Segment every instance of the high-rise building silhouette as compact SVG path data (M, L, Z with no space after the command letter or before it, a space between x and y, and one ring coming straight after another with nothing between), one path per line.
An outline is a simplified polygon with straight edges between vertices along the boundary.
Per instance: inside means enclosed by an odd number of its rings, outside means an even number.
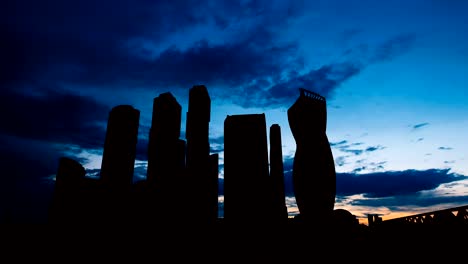
M183 143L179 140L181 124L181 106L170 92L160 94L153 102L152 124L150 129L148 149L148 157L147 180L151 185L165 184L165 181L169 179L181 165L181 160L183 148Z
M80 210L82 201L81 190L83 187L83 181L86 173L84 167L78 162L72 159L65 157L61 157L59 162L51 205L50 207L49 216L51 222L64 223L77 221L77 219L80 215Z
M187 141L186 164L188 176L187 181L187 194L189 198L190 205L188 207L190 211L188 214L195 220L205 221L210 220L214 221L218 217L213 218L214 212L217 208L217 174L215 178L210 172L210 155L209 132L209 128L211 105L211 100L205 85L194 85L189 92L189 99L186 126L186 137Z
M300 89L300 96L292 106L287 111L289 124L296 143L296 150L293 167L293 183L294 191L301 218L308 222L327 222L331 219L334 206L336 190L336 177L333 157L328 139L326 134L327 114L325 98L313 92L304 89Z
M119 105L110 110L108 121L101 166L100 179L102 190L96 193L96 200L94 204L101 207L100 211L94 210L97 214L94 217L104 222L126 223L132 217L130 211L131 207L130 198L133 185L134 167L136 155L136 149L138 134L140 111L129 105Z
M283 164L282 148L281 133L281 127L277 124L273 124L270 128L270 179L272 186L272 216L274 220L287 220L288 214L285 199L284 169Z
M140 111L129 105L120 105L115 107L110 111L108 121L101 167L101 180L104 185L113 190L127 190L131 188L133 181L134 166L136 154L136 148L138 133Z
M147 182L147 187L148 195L145 202L148 205L146 209L148 219L144 220L151 222L155 220L160 221L166 221L166 219L179 219L186 207L180 205L183 201L181 196L184 192L184 188L180 185L183 180L183 172L185 164L185 141L180 139L181 117L181 106L170 92L165 92L154 98L153 103L152 123L149 134L148 153Z
M225 220L231 222L260 221L269 218L270 191L268 163L268 153L265 114L249 114L247 115L228 115L224 123L224 216Z
M186 127L187 151L187 169L197 171L205 172L207 166L210 149L209 148L209 129L210 115L211 101L207 90L204 85L198 85L192 87L189 92L189 99L187 116Z

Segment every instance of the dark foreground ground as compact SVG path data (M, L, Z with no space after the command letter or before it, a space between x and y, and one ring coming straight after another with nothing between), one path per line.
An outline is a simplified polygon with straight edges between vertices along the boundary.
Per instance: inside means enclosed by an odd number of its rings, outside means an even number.
M425 226L375 227L371 228L364 225L356 225L352 229L334 226L311 226L291 221L286 223L266 224L257 222L239 224L220 221L209 225L167 222L152 225L133 223L129 225L121 224L98 224L80 225L76 224L62 225L1 225L0 236L2 244L0 251L2 259L12 253L16 262L23 260L31 262L31 256L35 262L51 258L60 260L64 263L80 261L93 262L97 261L135 263L142 262L151 263L198 262L196 263L215 262L230 263L259 262L298 261L306 263L331 263L357 260L380 262L418 260L432 261L437 258L445 263L450 260L466 259L468 244L468 229L466 225L429 227Z

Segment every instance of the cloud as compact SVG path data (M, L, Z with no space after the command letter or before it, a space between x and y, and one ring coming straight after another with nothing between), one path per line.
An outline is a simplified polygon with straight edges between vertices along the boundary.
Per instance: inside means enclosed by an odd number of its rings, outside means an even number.
M367 159L361 159L354 162L357 164L359 164L359 166L354 169L353 169L352 173L356 174L363 173L363 172L366 173L373 172L382 171L386 168L383 166L387 163L386 161L378 162L367 162L366 163Z
M402 206L406 207L410 206L414 206L419 208L424 207L428 207L441 204L458 204L463 205L468 204L468 195L450 196L430 196L426 197L419 194L411 194L409 195L404 195L392 197L387 197L376 199L356 199L351 202L352 205L357 206L384 207L386 207L393 211L399 211Z
M346 157L344 156L340 156L336 158L335 157L335 162L336 166L340 166L339 167L346 165L344 164L348 164L346 162Z
M366 152L373 152L379 150L385 149L386 148L380 145L376 145L378 146L371 146L366 148L365 151Z
M448 169L432 169L421 171L415 170L395 171L391 171L363 174L358 175L350 173L345 173L337 174L337 195L347 196L357 194L365 194L365 197L386 197L400 195L412 194L424 190L430 190L436 188L441 184L466 179L466 177L452 173L450 173Z
M268 98L268 100L263 100L263 105L283 105L287 103L294 102L294 100L298 95L297 88L305 88L315 92L327 98L331 96L333 91L342 83L360 72L361 68L360 66L350 62L344 63L335 63L321 66L320 68L312 70L304 74L292 74L288 79L276 83L262 94L262 97L256 99Z
M245 84L260 77L267 77L280 74L283 66L288 58L295 55L296 49L295 45L273 46L271 36L269 33L256 32L261 34L254 39L250 39L243 42L218 45L211 45L205 40L197 43L184 52L176 49L170 49L163 52L153 63L153 68L151 72L159 83L157 85L173 85L177 86L188 87L194 83L205 83L213 86L221 84L226 86L233 87ZM267 45L260 46L264 41ZM264 39L259 39L261 35Z
M451 150L454 148L450 147L446 147L442 146L437 149L442 150Z
M276 29L287 24L289 20L299 17L302 11L300 2L290 3L280 1L233 3L202 1L145 1L136 5L131 1L126 0L117 2L106 0L96 3L92 1L70 1L66 4L53 0L39 2L31 1L20 1L13 3L2 18L9 27L5 29L6 60L2 63L2 68L9 69L12 74L6 74L4 79L9 82L15 79L66 83L81 87L96 86L111 88L143 86L152 89L156 87L189 87L196 83L202 83L212 86L220 85L235 87L249 83L253 79L263 79L282 74L284 65L291 67L302 62L296 55L297 48L295 43L281 43L275 40ZM199 26L209 27L209 32L196 36L186 32L197 31ZM218 34L222 40L215 40ZM178 38L177 33L185 36Z
M25 139L17 137L0 134L0 166L2 170L0 174L0 223L5 223L10 221L16 223L42 223L46 221L47 217L47 212L51 197L54 182L51 177L56 173L58 162L58 157L57 152L50 143L43 141L31 139Z
M426 122L424 123L417 124L412 126L414 130L417 129L424 127L429 125L430 124Z
M0 133L19 137L65 143L71 143L79 145L86 148L98 148L102 147L105 134L105 126L109 109L90 98L69 93L58 92L48 89L42 89L41 94L22 93L8 90L4 90L0 99L0 111L5 114L0 125Z
M14 82L20 80L41 81L49 85L59 83L83 89L98 87L102 89L113 89L139 87L154 89L160 87L185 88L199 82L211 87L220 87L218 97L244 107L277 107L292 103L297 96L300 87L309 89L331 98L337 87L363 70L367 65L392 59L411 48L414 36L410 34L402 34L389 39L366 52L310 69L298 48L298 41L279 39L277 33L304 14L302 1L292 3L281 1L240 2L232 3L204 1L145 1L136 5L131 1L126 0L117 2L106 0L96 3L88 0L63 3L55 0L46 0L39 3L35 1L19 1L12 4L2 19L8 27L4 36L6 49L2 68L9 72L2 76L2 82ZM198 35L189 33L199 31L202 26L209 30ZM350 30L343 35L355 35L358 31ZM112 5L112 12L102 15Z
M401 34L394 37L386 41L380 45L376 47L374 51L369 60L371 63L376 62L383 62L388 61L396 57L409 51L412 47L416 38L414 34L407 33L405 34Z
M332 147L342 145L347 143L347 141L345 140L341 140L343 141L335 142L330 142L330 146Z
M224 151L224 136L219 136L215 137L210 137L209 142L210 140L210 153L220 153Z
M350 49L344 61L327 64L302 74L298 74L297 72L293 72L284 80L277 82L268 89L266 95L262 89L260 95L254 98L258 101L264 98L268 98L268 101L264 100L262 104L271 106L289 104L291 100L297 96L295 92L297 88L304 88L309 89L320 94L326 98L332 97L334 92L341 84L359 73L366 67L371 64L387 61L407 52L412 46L414 41L415 36L411 34L400 34L378 45L372 50L363 53L354 51Z

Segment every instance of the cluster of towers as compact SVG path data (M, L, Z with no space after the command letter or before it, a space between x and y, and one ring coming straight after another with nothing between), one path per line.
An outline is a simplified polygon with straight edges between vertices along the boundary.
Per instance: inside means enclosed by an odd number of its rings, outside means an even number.
M56 180L56 185L50 213L51 221L83 221L87 218L93 219L108 218L107 220L120 222L171 221L184 220L209 222L218 220L218 154L210 154L209 129L211 101L206 86L198 85L190 88L186 128L186 140L180 139L182 107L171 93L165 92L154 98L153 105L152 123L149 134L147 175L146 180L134 182L134 171L140 114L140 111L129 105L119 105L110 110L107 126L100 175L97 180L85 176L85 170L77 161L64 157L60 159Z
M146 222L163 221L172 222L185 221L207 223L218 221L218 154L210 154L209 128L211 107L210 97L205 86L197 85L190 88L186 125L186 140L180 139L182 107L170 92L163 93L154 99L151 128L149 134L147 176L145 180L133 182L140 111L128 105L120 105L113 108L109 114L99 180L85 177L85 170L76 160L61 157L56 178L55 192L51 207L51 221L58 222L105 220L117 222ZM285 200L282 149L280 125L274 123L270 128L269 145L270 153L268 153L267 128L264 114L227 115L224 124L224 218L226 222L250 222L254 220L280 222L288 220L288 215ZM288 112L291 128L297 143L297 150L294 163L295 190L299 208L307 217L312 215L312 207L319 209L320 213L332 213L335 191L334 182L335 178L333 160L325 133L326 111L323 117L324 102L315 98L313 103L302 89L301 96ZM318 112L318 119L310 122L311 112ZM314 186L313 182L321 177L327 178L317 182L322 186Z

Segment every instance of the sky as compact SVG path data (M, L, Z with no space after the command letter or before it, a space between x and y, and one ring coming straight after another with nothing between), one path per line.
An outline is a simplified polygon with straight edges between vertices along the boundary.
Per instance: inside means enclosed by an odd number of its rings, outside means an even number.
M384 220L398 217L468 204L468 55L468 2L460 0L328 1L288 1L284 0L252 1L164 1L18 0L5 3L0 11L1 42L0 47L0 112L2 116L0 124L0 222L8 221L32 223L45 221L59 159L63 156L74 158L86 168L88 178L99 175L108 114L112 107L127 103L141 111L135 168L135 181L146 178L147 141L151 119L153 98L164 92L171 92L182 106L181 139L184 135L189 88L198 84L206 85L211 98L210 152L220 154L220 184L223 180L223 123L227 115L265 113L268 128L275 123L281 126L288 211L291 217L298 213L291 184L292 164L296 145L289 129L286 112L298 96L300 87L322 94L327 100L327 135L332 149L337 177L335 209L347 209L365 224L368 214L380 214ZM224 198L221 191L219 199L221 217ZM261 206L252 197L252 206Z

